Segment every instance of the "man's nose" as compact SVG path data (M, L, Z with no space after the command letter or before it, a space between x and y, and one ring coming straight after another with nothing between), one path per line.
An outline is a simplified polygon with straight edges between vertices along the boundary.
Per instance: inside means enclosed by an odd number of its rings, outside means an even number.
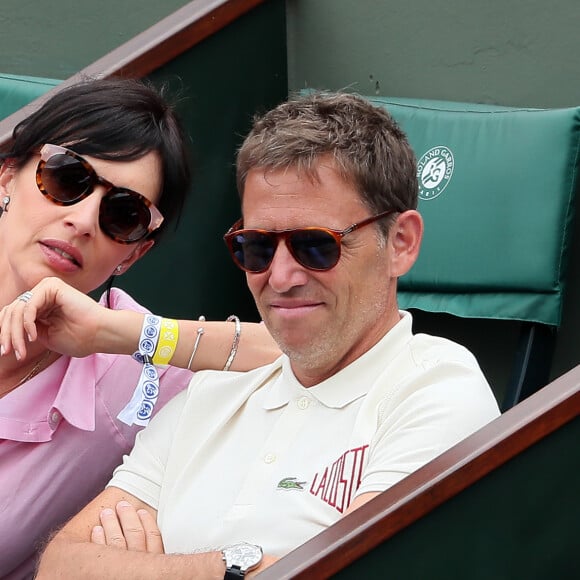
M268 282L272 289L279 293L288 292L291 288L305 285L308 279L308 275L305 268L299 264L289 250L285 241L280 240L278 244L268 271L269 273L269 278Z

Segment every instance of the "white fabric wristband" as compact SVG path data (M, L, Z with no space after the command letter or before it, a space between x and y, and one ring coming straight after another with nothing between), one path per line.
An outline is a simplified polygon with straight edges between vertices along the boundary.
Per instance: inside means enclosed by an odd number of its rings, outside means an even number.
M148 424L151 418L155 404L158 398L160 386L157 370L152 361L159 339L161 326L161 318L148 313L144 318L139 344L139 350L132 356L143 365L139 379L131 399L118 415L119 420L128 425L137 425L144 426Z

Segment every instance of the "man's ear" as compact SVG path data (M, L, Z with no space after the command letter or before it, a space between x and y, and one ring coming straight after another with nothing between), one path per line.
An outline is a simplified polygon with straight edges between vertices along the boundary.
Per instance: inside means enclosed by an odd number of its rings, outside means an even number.
M392 275L397 278L407 273L411 268L415 262L419 253L423 232L423 221L421 215L415 210L408 210L398 215L396 220L391 226L389 233L389 243L392 249L391 260Z
M129 256L118 265L113 273L115 275L119 275L124 273L137 261L142 257L154 246L155 242L154 240L148 240L137 245L137 246Z

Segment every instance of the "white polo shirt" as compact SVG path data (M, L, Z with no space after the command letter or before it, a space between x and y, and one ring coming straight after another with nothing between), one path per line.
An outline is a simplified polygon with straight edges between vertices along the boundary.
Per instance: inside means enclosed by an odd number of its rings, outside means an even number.
M246 373L199 371L191 381L188 392L177 395L138 436L134 450L116 470L110 483L131 493L158 510L158 520L167 553L187 553L212 549L242 540L259 544L267 554L282 556L341 518L354 497L362 493L383 491L499 415L496 400L473 355L457 343L426 335L413 335L411 314L402 312L402 320L368 352L334 376L315 386L305 389L296 379L285 355L272 364Z

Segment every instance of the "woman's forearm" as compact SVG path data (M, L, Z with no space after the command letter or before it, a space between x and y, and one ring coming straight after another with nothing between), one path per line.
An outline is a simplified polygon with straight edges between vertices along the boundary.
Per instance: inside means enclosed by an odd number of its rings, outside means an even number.
M190 366L191 370L211 369L222 370L232 353L236 330L234 322L214 321L177 320L179 330L177 343L169 364L183 368ZM94 341L94 349L99 352L123 354L131 354L137 350L143 322L143 314L131 311L120 311L108 310L103 313L101 326ZM271 362L281 354L277 345L263 324L242 322L240 326L240 336L231 365L230 370L245 371ZM196 344L198 340L196 352L193 358L191 356Z

